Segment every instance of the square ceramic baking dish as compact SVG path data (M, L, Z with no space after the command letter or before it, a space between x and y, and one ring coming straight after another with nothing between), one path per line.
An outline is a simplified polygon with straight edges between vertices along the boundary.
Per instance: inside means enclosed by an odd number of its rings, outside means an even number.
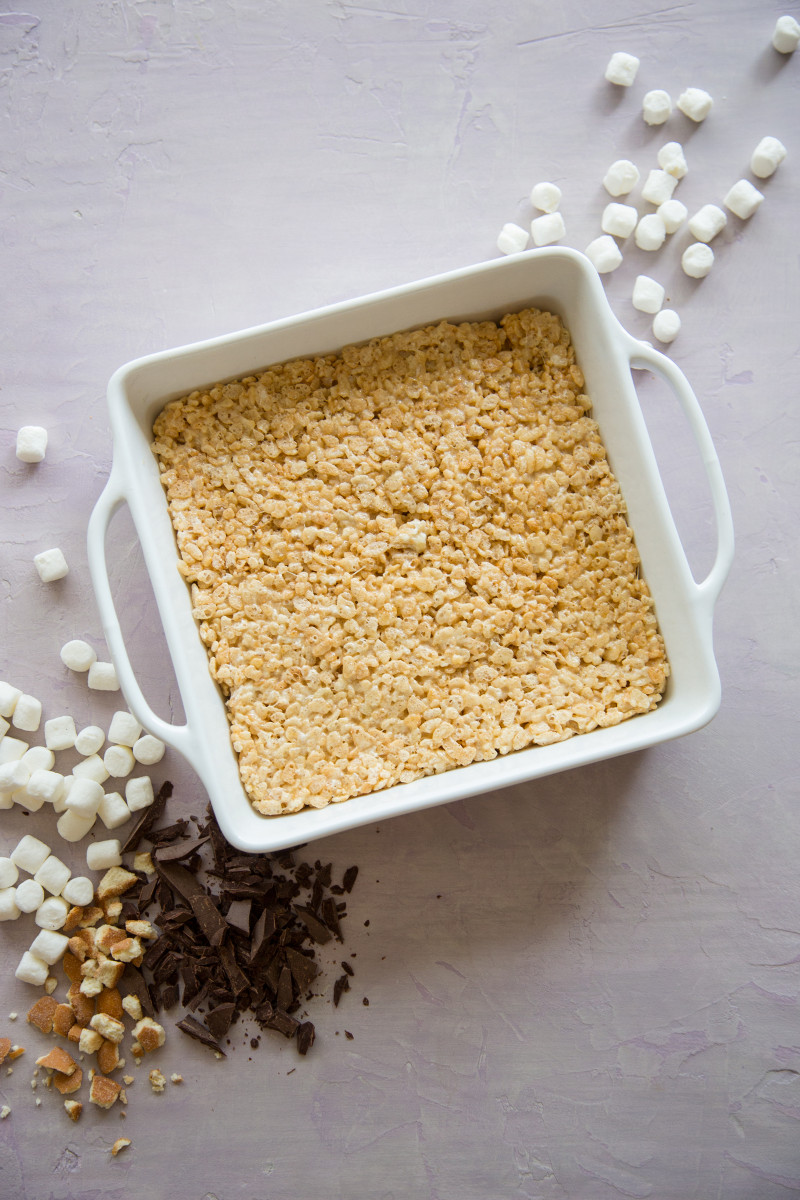
M136 360L120 368L109 381L108 398L114 445L111 476L88 522L89 563L107 641L127 702L140 723L188 759L203 782L225 837L244 851L265 851L288 847L347 829L648 747L696 730L713 718L721 698L712 640L712 610L732 561L733 541L731 514L719 464L700 406L684 376L669 358L627 334L611 312L597 272L583 255L567 249L541 249L485 263L227 336ZM190 591L177 570L177 545L151 444L153 420L167 401L198 388L252 373L276 362L337 351L346 345L447 319L455 321L493 319L530 305L556 312L569 328L608 455L620 484L665 643L671 673L664 699L652 712L548 746L536 747L314 810L272 817L257 815L241 785L223 699L209 672L207 654L191 611ZM713 567L701 583L694 579L671 515L630 372L633 366L648 368L663 377L675 391L699 446L707 474L716 517L717 545ZM186 714L185 725L171 725L152 711L139 687L120 631L105 560L106 531L113 512L125 502L129 506L149 573Z

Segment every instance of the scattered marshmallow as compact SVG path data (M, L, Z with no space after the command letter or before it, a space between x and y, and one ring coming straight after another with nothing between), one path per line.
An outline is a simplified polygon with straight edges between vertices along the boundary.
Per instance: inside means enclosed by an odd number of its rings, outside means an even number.
M48 437L47 430L40 426L28 425L21 427L18 431L16 441L16 456L21 461L33 464L41 462L45 457Z
M640 311L651 314L658 313L663 304L665 293L664 287L655 280L645 275L639 275L636 279L633 290L632 299L633 306Z
M622 254L617 244L611 236L606 234L593 240L586 248L585 253L600 274L608 273L616 269L622 262Z
M628 194L640 179L640 173L637 167L630 160L620 159L612 163L603 179L603 184L607 192L613 197Z
M61 797L64 789L64 776L57 772L41 769L33 771L25 789L27 798L53 804Z
M145 734L133 745L133 752L135 760L143 765L154 765L163 758L166 748L164 742L150 734Z
M89 779L100 784L104 783L109 777L109 773L102 758L96 753L85 757L73 767L73 774L76 778Z
M54 896L60 896L71 875L71 870L56 856L51 854L34 875L34 880Z
M749 219L753 215L764 199L764 195L747 180L742 179L733 185L724 198L723 202L726 207L738 217L743 220Z
M668 235L675 233L686 220L688 216L688 210L682 202L673 198L659 205L656 211L663 221Z
M30 953L37 956L50 966L54 965L62 959L67 948L68 937L55 931L42 929L30 946Z
M560 212L553 212L533 219L531 223L531 236L536 246L543 246L551 244L561 239L566 233L565 223Z
M21 758L0 764L0 794L10 794L26 786L32 773L30 768Z
M62 928L66 921L69 911L69 904L61 897L53 896L45 899L36 911L34 917L34 921L41 929L56 930Z
M604 77L607 81L622 87L628 87L632 85L636 77L640 63L640 59L625 52L617 52L612 55L606 68Z
M105 734L101 727L95 726L88 726L77 734L75 741L75 749L82 755L87 757L96 754L105 742Z
M41 581L46 583L56 581L65 577L69 569L64 553L56 547L36 554L33 560Z
M98 810L98 816L108 830L112 830L118 828L127 822L132 814L123 796L118 791L105 794Z
M88 678L88 686L94 690L111 691L119 691L119 685L115 669L112 663L96 661L89 667Z
M672 113L672 102L668 93L663 90L657 89L646 92L642 102L642 115L646 123L651 126L660 125L666 122Z
M103 800L104 792L100 782L96 780L73 774L73 781L70 787L68 799L68 808L77 818L86 819L95 817Z
M132 750L128 745L112 745L106 751L103 757L103 763L109 775L115 778L122 778L128 776L134 768L135 762Z
M11 860L17 868L33 875L42 865L51 853L50 847L40 840L32 835L24 835L10 855Z
M73 639L64 644L60 652L61 661L68 669L78 672L88 671L97 660L97 654L90 645L81 639Z
M66 901L72 905L83 907L90 905L94 895L94 887L89 877L77 876L70 879L63 889L61 894Z
M43 806L45 802L44 798L37 793L29 794L27 785L11 795L12 804L17 804L31 813L38 812ZM9 807L8 802L9 797L5 796L5 807Z
M43 986L49 974L49 965L37 955L25 950L15 972L15 977L21 981L37 986Z
M688 172L688 167L683 148L678 141L670 141L660 148L657 155L658 166L679 180L683 178Z
M800 25L792 15L784 15L777 19L772 38L772 45L779 52L783 54L790 54L794 52L800 42Z
M43 902L45 897L44 890L41 885L32 879L27 879L17 885L15 892L15 899L20 912L29 913L37 911Z
M707 243L720 233L727 223L727 217L721 208L712 204L706 204L699 209L689 221L689 229L693 236L699 241Z
M141 735L143 727L129 711L119 711L114 713L108 731L108 740L112 743L128 747L132 747Z
M60 751L74 747L77 734L74 719L70 716L64 715L46 720L44 728L45 746L52 751Z
M663 245L666 237L666 228L662 217L656 212L642 217L638 223L634 236L636 244L640 249L648 251L655 251Z
M146 775L129 780L126 785L125 796L129 809L134 812L149 806L154 802L154 792L151 779Z
M688 88L678 97L677 106L681 111L694 122L700 123L707 117L713 105L713 100L709 93L701 89L695 88Z
M23 694L21 690L3 681L0 681L0 716L7 718L11 717L18 701Z
M54 752L46 747L40 746L34 746L26 750L21 760L30 768L31 772L39 769L50 770L53 768L55 761L55 756Z
M116 866L120 866L122 862L120 839L108 839L102 841L94 842L87 847L86 856L87 865L91 871L104 871Z
M670 343L674 340L681 328L681 321L675 310L663 309L654 316L652 327L654 336L663 343Z
M634 206L611 202L604 209L601 221L601 228L604 233L623 239L628 238L633 231L638 220L638 212Z
M547 214L552 214L559 208L562 197L562 193L558 186L550 182L538 182L532 189L530 196L531 206Z
M10 858L6 857L0 857L0 889L12 887L16 884L19 876L19 872L17 864Z
M684 273L693 278L703 278L708 275L713 265L714 259L714 254L710 246L701 242L696 242L687 247L682 256L681 265Z
M503 225L497 240L497 248L505 255L521 252L526 249L529 239L529 235L527 231L515 223L511 222Z
M4 718L0 717L0 740L3 738L10 728L10 722Z
M59 818L57 825L58 834L66 841L73 842L79 841L89 833L96 821L96 813L89 816L82 816L68 807Z
M658 167L650 171L641 193L643 200L658 206L671 198L678 181L675 176Z
M40 724L42 712L42 703L30 695L21 693L16 702L11 718L12 723L16 728L26 732L36 732Z
M786 157L786 147L776 138L768 136L763 138L756 147L751 158L750 167L753 173L760 178L769 178Z
M28 749L28 744L22 740L9 736L4 736L0 741L0 765L10 762L22 759Z
M4 888L0 888L0 921L16 920L21 914L16 899L16 892L14 886L9 886Z

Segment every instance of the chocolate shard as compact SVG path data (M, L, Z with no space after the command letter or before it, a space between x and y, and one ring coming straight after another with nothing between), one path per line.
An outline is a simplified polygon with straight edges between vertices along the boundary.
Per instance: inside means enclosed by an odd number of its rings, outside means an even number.
M194 853L204 844L208 841L208 836L204 836L172 842L167 845L158 846L153 853L154 860L161 863L170 862L177 862L187 858Z
M204 889L197 879L184 867L175 863L165 863L155 860L156 870L159 876L172 890L190 904L193 897L204 894Z
M218 1005L207 1013L205 1019L211 1035L218 1040L222 1039L229 1031L236 1009L234 1001L227 1001Z
M299 1022L284 1012L280 1011L275 1011L271 1018L263 1022L263 1026L267 1028L273 1029L283 1034L286 1038L291 1038L295 1035Z
M241 970L236 962L233 950L229 943L224 943L219 946L219 954L221 962L234 994L238 997L249 987L248 980Z
M295 906L295 911L299 919L303 924L314 941L320 944L325 944L331 940L333 935L328 928L317 916L311 909L303 907Z
M177 1028L192 1038L213 1049L224 1056L224 1052L218 1042L206 1027L201 1022L191 1015L187 1015L181 1021L177 1022Z
M333 1002L335 1007L338 1007L342 994L350 989L349 976L344 974L334 982Z
M286 947L286 961L297 986L300 992L305 994L318 973L318 968L312 959L297 950Z
M311 1021L301 1022L297 1029L296 1038L298 1052L302 1055L306 1055L313 1044L315 1039L315 1027Z
M276 1007L280 1010L286 1011L292 1003L293 998L292 975L288 965L283 967L280 973L276 994Z
M167 803L173 792L173 785L167 781L162 784L157 793L153 804L143 810L121 848L121 853L124 854L134 850L138 847L139 843L153 826L162 816Z
M350 866L345 872L343 878L342 885L345 891L349 893L354 885L357 877L359 868L356 866Z
M202 890L188 898L200 926L207 938L211 946L220 946L228 929L227 923L209 894Z
M343 941L336 903L332 896L326 896L322 903L321 912L322 919L339 942Z

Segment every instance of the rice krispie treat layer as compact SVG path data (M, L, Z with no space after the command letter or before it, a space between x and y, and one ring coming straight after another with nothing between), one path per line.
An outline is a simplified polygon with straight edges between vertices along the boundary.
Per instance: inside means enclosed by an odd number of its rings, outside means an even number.
M247 378L173 401L157 416L154 443L196 619L227 708L243 784L258 812L273 815L327 804L533 745L545 745L646 712L658 704L668 672L665 651L617 482L611 472L568 334L557 316L529 309L494 322L441 324L348 347L337 354L284 363Z

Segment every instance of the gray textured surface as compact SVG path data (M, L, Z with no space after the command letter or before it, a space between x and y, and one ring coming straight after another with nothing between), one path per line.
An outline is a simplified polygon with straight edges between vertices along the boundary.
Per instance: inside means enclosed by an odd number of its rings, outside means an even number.
M20 13L0 4L3 357L0 382L0 676L43 699L47 713L103 723L116 706L62 670L57 651L69 636L100 637L84 550L86 519L109 471L112 450L104 400L106 378L127 359L492 257L501 224L531 219L526 195L539 178L561 185L568 244L582 249L599 231L604 170L615 157L631 157L646 171L664 140L684 141L691 170L676 194L691 208L721 199L764 134L779 136L790 152L751 223L728 222L711 276L698 285L680 275L682 232L655 257L631 249L606 288L618 316L635 335L648 337L648 322L628 302L636 273L657 274L684 323L670 352L693 383L716 441L734 507L738 556L717 612L715 637L724 691L721 713L705 731L660 749L333 838L308 851L362 870L350 903L347 952L357 952L355 987L338 1010L317 1001L318 1042L306 1061L275 1041L252 1053L240 1032L225 1063L173 1034L160 1063L186 1080L157 1098L142 1077L130 1090L129 1116L91 1111L72 1126L55 1095L29 1086L39 1042L20 1017L31 1000L12 968L35 931L30 917L1 929L0 1030L29 1047L0 1091L13 1113L0 1126L0 1193L4 1200L140 1197L194 1200L435 1197L439 1200L610 1200L619 1196L682 1200L772 1200L800 1193L800 916L797 742L797 500L798 390L797 122L800 57L780 58L769 46L775 17L797 6L723 0L669 6L620 0L597 4L376 2L296 4L214 0L46 2ZM691 560L703 574L715 542L702 471L665 387L643 373L637 381ZM113 526L114 580L133 659L153 707L180 715L135 537L124 515ZM704 86L716 98L711 117L697 129L679 115L652 131L638 115L643 91ZM28 468L14 458L14 432L22 423L43 423L51 434L46 462ZM204 803L189 767L169 756L155 775L175 781L178 809L197 812ZM0 854L27 831L51 835L52 814L0 813ZM617 48L642 58L637 84L626 93L603 83L604 64ZM41 585L30 560L52 544L63 548L72 568L63 584ZM114 1161L108 1147L123 1132L134 1145Z

